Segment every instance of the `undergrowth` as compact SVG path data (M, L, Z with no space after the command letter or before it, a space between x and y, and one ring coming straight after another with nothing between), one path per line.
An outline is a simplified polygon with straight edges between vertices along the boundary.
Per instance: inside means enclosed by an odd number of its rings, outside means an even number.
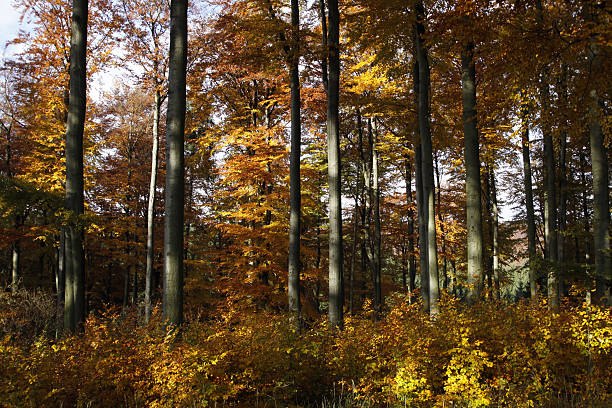
M58 407L307 407L334 408L361 407L612 407L612 368L610 364L612 345L612 323L610 309L587 305L565 306L560 313L552 313L544 302L521 302L508 305L496 302L484 302L468 308L452 297L444 299L441 313L434 320L401 296L394 297L390 311L381 321L373 322L368 313L347 318L344 330L330 329L324 320L312 323L300 332L296 331L285 316L266 312L227 311L217 321L193 322L183 325L180 335L165 330L157 317L146 327L135 318L109 312L89 318L83 335L54 340L34 312L30 313L35 322L27 323L28 314L19 308L33 307L26 295L1 294L0 309L3 337L0 343L0 407ZM25 341L32 327L36 335Z

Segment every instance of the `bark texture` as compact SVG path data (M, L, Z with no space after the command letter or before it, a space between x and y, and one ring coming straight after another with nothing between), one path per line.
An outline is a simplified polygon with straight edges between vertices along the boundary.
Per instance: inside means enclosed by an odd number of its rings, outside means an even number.
M299 321L301 305L300 300L300 252L301 208L300 164L301 142L300 88L299 73L299 5L297 0L291 0L292 44L292 49L289 56L290 60L291 116L291 142L290 165L290 215L289 238L288 285L288 292L289 312Z
M327 119L328 163L329 197L329 321L332 326L343 328L343 257L342 234L341 189L341 166L339 132L339 85L340 69L339 46L339 25L340 19L337 0L329 0L328 5L329 24L328 39L328 55L329 65Z
M462 62L462 79L463 115L465 151L466 183L466 209L468 282L469 286L468 301L473 303L480 297L482 289L483 265L483 243L482 220L481 188L480 173L479 138L477 126L475 70L473 54L474 46L471 41L464 46L461 58Z
M86 104L86 64L88 0L73 0L73 6L71 24L70 57L70 73L69 96L66 135L66 193L65 204L66 208L73 216L70 225L65 229L66 239L65 252L66 274L64 328L70 332L81 331L85 318L85 294L82 237L82 229L77 220L84 210L83 175L83 138Z
M187 25L187 0L172 0L171 9L168 106L167 110L166 165L166 191L165 204L166 208L164 238L164 273L163 316L167 323L174 326L179 326L183 320L183 247L184 239L183 234L184 212L184 133L186 98Z

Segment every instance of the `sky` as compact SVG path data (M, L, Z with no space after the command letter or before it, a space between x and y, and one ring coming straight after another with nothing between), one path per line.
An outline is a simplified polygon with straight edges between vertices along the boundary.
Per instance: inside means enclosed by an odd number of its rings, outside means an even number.
M17 10L13 6L13 0L0 0L0 55L5 56L10 55L11 52L14 52L14 47L9 47L8 51L5 47L6 42L15 38L19 30L20 26L19 18L20 16Z

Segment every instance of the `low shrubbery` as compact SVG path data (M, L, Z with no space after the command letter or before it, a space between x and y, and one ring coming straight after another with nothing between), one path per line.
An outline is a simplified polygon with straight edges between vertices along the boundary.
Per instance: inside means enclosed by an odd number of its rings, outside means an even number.
M262 312L251 313L227 311L218 322L191 322L185 325L180 339L164 330L158 319L143 328L135 319L112 314L89 318L84 335L53 341L40 329L37 340L29 344L18 340L21 336L8 330L27 330L28 324L3 327L5 337L0 343L0 406L174 407L227 406L262 407L289 406L430 407L607 407L612 403L612 369L610 362L612 347L612 322L609 309L592 306L565 307L561 313L551 313L543 302L524 302L508 305L488 301L468 308L454 299L445 299L440 316L433 320L399 296L391 300L393 307L383 320L374 323L367 314L348 318L343 332L329 329L323 320L297 334L284 316Z

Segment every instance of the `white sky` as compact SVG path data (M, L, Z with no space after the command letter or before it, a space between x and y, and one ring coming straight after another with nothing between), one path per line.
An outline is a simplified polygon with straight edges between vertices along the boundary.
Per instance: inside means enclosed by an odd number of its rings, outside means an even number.
M5 56L10 55L10 53L14 52L14 47L9 47L9 50L5 49L6 42L15 38L20 28L19 17L20 17L18 11L13 6L13 0L0 0L0 55Z

